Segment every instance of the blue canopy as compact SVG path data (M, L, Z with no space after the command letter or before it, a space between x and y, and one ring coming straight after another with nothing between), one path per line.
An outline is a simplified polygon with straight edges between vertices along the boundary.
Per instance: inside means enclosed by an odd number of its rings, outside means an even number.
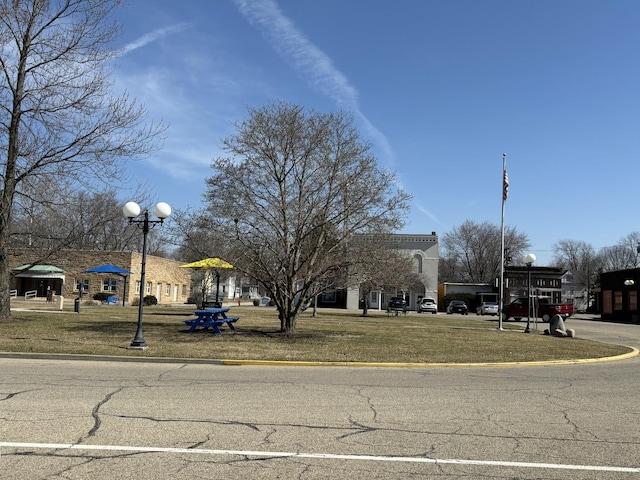
M123 276L132 274L132 272L110 264L106 264L89 269L83 271L83 273L98 273L111 274L115 274Z

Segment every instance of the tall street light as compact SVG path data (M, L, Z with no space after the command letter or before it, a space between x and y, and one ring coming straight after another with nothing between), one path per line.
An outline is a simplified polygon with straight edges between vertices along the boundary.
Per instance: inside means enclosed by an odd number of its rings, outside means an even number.
M527 302L528 306L527 319L527 324L524 333L531 333L530 322L530 316L532 307L531 300L531 269L533 264L536 260L536 256L530 253L526 255L523 259L523 261L526 265L528 269L527 294Z
M145 349L147 346L143 336L142 327L143 305L143 293L145 286L146 249L147 241L147 235L150 228L163 223L166 218L170 216L171 212L171 208L167 203L159 202L154 209L154 213L158 220L149 220L148 210L145 209L142 220L133 220L141 214L141 208L136 202L127 202L123 208L123 215L129 219L129 224L134 224L142 228L143 234L142 260L141 267L140 294L136 334L129 348L134 349Z

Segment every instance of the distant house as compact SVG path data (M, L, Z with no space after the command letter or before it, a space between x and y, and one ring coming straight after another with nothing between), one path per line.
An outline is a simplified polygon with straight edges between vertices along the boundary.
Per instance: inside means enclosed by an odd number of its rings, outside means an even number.
M586 312L589 306L588 300L591 290L590 286L584 283L568 270L562 277L562 291L563 301L567 303L573 303L576 312Z
M141 296L154 295L160 303L185 303L190 295L191 269L181 268L182 262L151 255L146 256L145 285L140 285L142 253L68 250L57 252L42 263L32 266L33 262L39 261L38 255L30 249L11 249L10 254L10 267L11 273L10 288L17 297L29 294L38 297L47 297L53 292L57 295L72 298L79 295L81 285L83 295L91 296L99 292L109 293L128 303ZM107 263L131 271L131 275L84 273L84 271Z

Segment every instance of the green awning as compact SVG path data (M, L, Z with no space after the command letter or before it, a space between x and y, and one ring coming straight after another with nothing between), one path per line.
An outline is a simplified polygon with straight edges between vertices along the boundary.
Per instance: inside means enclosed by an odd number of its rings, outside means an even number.
M65 270L56 266L39 264L40 265L23 264L11 270L15 273L15 277L44 278L64 278Z

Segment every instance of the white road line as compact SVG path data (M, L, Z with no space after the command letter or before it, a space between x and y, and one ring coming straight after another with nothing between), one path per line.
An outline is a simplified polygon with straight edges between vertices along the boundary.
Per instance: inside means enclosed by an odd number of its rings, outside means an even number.
M456 459L438 459L419 457L397 457L391 456L357 455L325 454L285 452L199 449L179 448L145 447L100 445L64 444L32 443L14 442L0 442L0 448L59 449L84 450L93 451L99 450L104 451L119 451L145 453L167 453L244 456L266 458L278 458L283 457L317 459L329 459L363 461L390 462L446 464L485 466L527 468L537 468L567 470L601 471L631 473L640 473L640 468L628 467L558 464L522 462L489 461Z

